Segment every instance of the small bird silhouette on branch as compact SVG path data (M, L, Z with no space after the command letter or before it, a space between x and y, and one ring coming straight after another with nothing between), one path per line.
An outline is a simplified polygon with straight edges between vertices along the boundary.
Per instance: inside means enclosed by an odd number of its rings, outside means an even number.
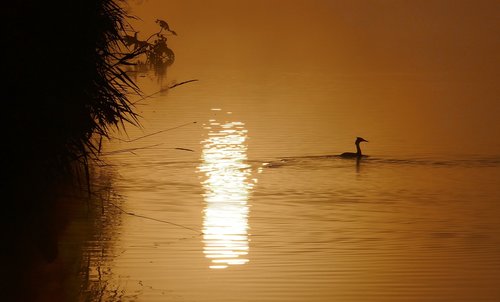
M177 33L175 31L171 30L167 22L163 20L159 19L158 18L155 22L159 25L162 30L165 30L176 36L177 36Z

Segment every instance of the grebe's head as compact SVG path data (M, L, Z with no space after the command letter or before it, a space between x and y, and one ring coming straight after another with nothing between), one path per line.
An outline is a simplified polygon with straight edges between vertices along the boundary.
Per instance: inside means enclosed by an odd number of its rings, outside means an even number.
M368 142L368 141L360 137L357 137L355 143L358 144L361 142Z

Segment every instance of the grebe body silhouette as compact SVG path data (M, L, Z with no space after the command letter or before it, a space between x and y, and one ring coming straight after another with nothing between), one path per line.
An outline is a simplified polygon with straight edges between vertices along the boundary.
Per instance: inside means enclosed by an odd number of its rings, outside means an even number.
M363 142L368 142L368 141L360 137L357 137L355 141L356 148L356 152L347 152L340 154L340 157L345 158L357 158L366 157L366 155L363 155L360 147L360 143Z

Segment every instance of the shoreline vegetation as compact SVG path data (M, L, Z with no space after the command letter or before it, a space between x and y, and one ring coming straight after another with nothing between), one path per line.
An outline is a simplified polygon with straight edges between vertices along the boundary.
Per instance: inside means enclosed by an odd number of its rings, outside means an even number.
M4 145L1 149L3 208L2 227L5 233L2 255L6 262L0 282L3 298L10 301L111 301L120 299L119 288L108 285L99 268L99 256L84 253L84 247L89 241L98 242L100 251L110 250L107 238L114 235L113 227L118 223L120 210L115 205L119 203L119 196L112 191L112 176L99 170L102 141L110 138L111 130L124 130L125 123L140 127L139 118L129 97L133 95L144 99L139 88L128 74L129 70L154 66L156 75L160 75L174 62L174 53L167 45L166 35L177 35L164 20L157 20L160 30L145 41L139 40L126 20L133 17L126 14L121 0L30 1L25 1L9 1L3 10L2 26L4 30L3 72L8 74L4 82L2 128L4 132ZM89 277L96 268L99 272L96 281ZM172 88L197 80L189 80L165 88ZM112 197L114 202L107 203Z

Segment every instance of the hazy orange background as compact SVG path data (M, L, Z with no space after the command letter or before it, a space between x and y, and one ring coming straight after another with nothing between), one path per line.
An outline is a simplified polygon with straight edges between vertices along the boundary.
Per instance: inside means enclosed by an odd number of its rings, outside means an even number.
M338 87L337 95L346 95L343 103L316 101L322 112L333 110L352 116L371 123L359 126L362 133L369 133L370 127L384 127L384 133L403 132L423 144L443 144L472 153L500 153L500 122L499 77L500 37L500 1L401 1L397 0L313 1L235 1L223 0L209 1L177 0L169 1L130 1L131 13L140 17L143 21L133 23L143 36L157 30L156 18L165 19L180 36L169 38L169 44L176 52L176 61L169 76L180 80L214 74L219 70L235 70L235 79L224 79L228 85L232 81L243 81L261 86L274 80L276 71L313 75L309 82L322 86L321 81L336 77L355 78L364 85L345 91ZM300 83L281 84L292 93ZM328 90L328 80L323 87ZM315 103L314 99L302 101Z

